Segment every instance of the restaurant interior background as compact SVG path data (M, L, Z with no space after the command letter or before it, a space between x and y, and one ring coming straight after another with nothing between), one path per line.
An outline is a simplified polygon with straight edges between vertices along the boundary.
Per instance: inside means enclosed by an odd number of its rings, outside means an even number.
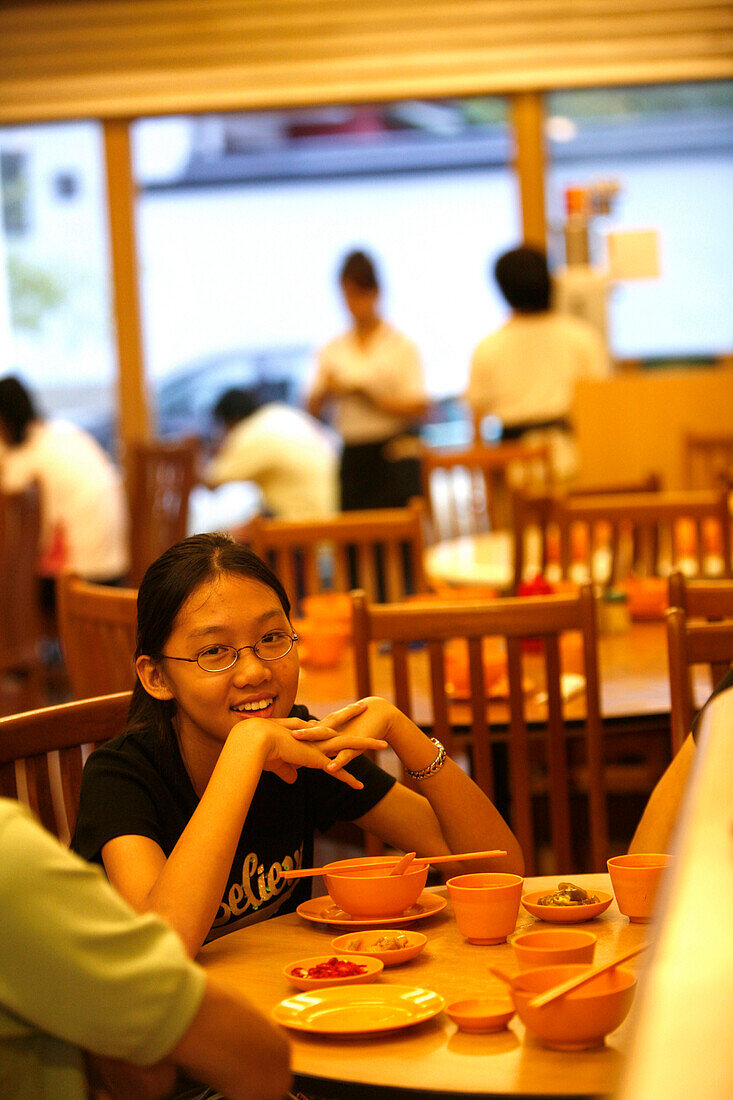
M114 451L120 396L123 440L151 431L174 435L209 432L208 410L226 386L257 381L294 402L301 396L317 348L345 325L334 274L342 254L356 244L375 252L385 276L385 314L419 343L436 408L424 434L433 442L462 442L469 426L457 396L465 383L472 349L506 314L488 271L495 256L524 237L543 238L556 269L563 266L566 188L615 181L620 187L611 209L590 222L591 270L606 276L608 230L655 229L659 247L659 277L610 281L605 294L609 348L620 369L691 368L716 377L701 401L684 401L707 428L722 411L712 395L733 352L733 287L729 260L733 237L733 85L726 70L721 4L633 4L620 11L605 2L576 4L584 56L572 48L573 20L560 20L548 2L511 15L498 2L429 4L419 17L412 5L373 3L362 21L350 5L290 0L237 15L233 3L185 5L169 0L151 4L133 30L131 4L57 4L49 23L42 3L7 4L0 18L7 53L0 110L3 228L0 243L0 341L4 370L16 370L40 393L44 408L86 425ZM329 84L324 61L373 48L373 67ZM129 171L132 214L127 230L114 197L114 167ZM250 51L224 53L225 17L252 35ZM130 159L111 160L109 127L121 125L129 139ZM127 236L132 285L121 276L119 235ZM191 42L205 26L212 46L204 61ZM169 47L153 34L168 22L173 36ZM447 72L448 47L467 67ZM237 101L249 111L204 110ZM298 53L294 32L313 38ZM695 8L697 36L692 34L686 8ZM441 57L441 20L451 24ZM391 87L411 95L369 95ZM222 92L227 72L241 81ZM383 72L398 58L391 82ZM144 70L150 82L131 83Z

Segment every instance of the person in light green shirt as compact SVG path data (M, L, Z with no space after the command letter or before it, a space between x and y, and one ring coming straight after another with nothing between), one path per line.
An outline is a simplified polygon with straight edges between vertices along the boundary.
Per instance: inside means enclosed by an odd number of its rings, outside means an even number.
M87 864L48 835L20 803L0 798L0 908L3 917L0 938L0 1097L7 1100L88 1100L87 1068L93 1065L95 1079L113 1089L123 1081L130 1095L169 1095L176 1082L176 1065L225 1092L229 1099L283 1096L290 1082L288 1043L242 996L213 982L187 955L178 936L155 914L137 915L110 886L98 868Z

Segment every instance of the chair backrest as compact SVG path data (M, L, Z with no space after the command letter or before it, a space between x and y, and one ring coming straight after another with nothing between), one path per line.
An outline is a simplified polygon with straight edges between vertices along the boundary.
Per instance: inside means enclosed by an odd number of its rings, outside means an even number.
M479 602L371 605L363 593L353 593L353 628L358 695L372 695L371 643L390 643L395 705L410 717L415 711L418 656L410 651L416 642L426 643L429 666L430 729L451 754L468 735L472 776L490 798L495 798L492 740L507 741L512 826L524 852L529 874L536 866L533 794L538 769L546 778L551 838L557 872L578 869L573 850L570 808L577 772L571 767L562 691L561 635L569 631L581 633L586 699L586 718L572 734L573 746L580 745L587 797L587 828L591 869L601 869L608 854L608 828L599 696L595 609L591 586L584 586L578 595L499 599ZM484 647L486 638L504 638L508 686L508 716L492 731L487 701ZM449 699L446 672L446 645L463 638L468 649L466 701L459 705ZM525 661L526 639L541 651L526 656L541 663L547 702L541 714L543 728L530 727ZM540 704L534 704L535 722Z
M714 433L706 434L695 432L687 432L683 440L683 462L688 488L717 488L722 483L733 483L733 433Z
M0 718L0 793L5 797L18 799L30 806L45 827L63 841L68 842L76 824L83 763L92 748L122 732L128 714L131 691L43 708Z
M40 503L38 487L34 484L20 493L0 493L0 634L0 674L11 670L23 673L29 680L25 706L37 705L38 699L32 694L38 691L38 644L40 629L38 576L36 572L40 531Z
M73 696L78 699L132 689L135 682L134 655L136 646L137 590L88 583L72 575L63 575L57 583L57 616L60 641L67 673Z
M510 487L548 487L552 479L550 451L548 444L527 445L518 442L489 446L479 443L460 449L442 450L423 446L420 455L422 493L427 504L434 540L447 539L508 526L510 513Z
M733 579L690 579L679 571L675 571L668 578L669 606L682 608L689 618L702 618L712 620L726 618L733 618Z
M254 551L271 565L295 604L303 597L326 591L347 592L356 586L363 588L372 599L398 600L413 590L420 593L426 590L424 567L423 502L415 499L407 508L345 512L333 517L310 521L289 521L256 517L247 525L247 539Z
M130 509L130 544L131 554L130 583L138 586L147 567L170 546L186 537L187 529L189 496L195 483L198 445L194 438L174 441L140 441L130 444L128 496Z
M668 609L666 616L670 685L672 752L677 753L689 733L697 706L709 695L713 687L726 673L733 663L733 617L714 620L689 617L681 607L676 606ZM695 699L691 677L693 666L706 665L710 673L703 698Z
M677 566L701 575L731 576L731 531L726 491L703 490L571 497L559 502L556 515L559 523L563 575L573 577L572 568L582 568L599 583L614 583L633 573L643 576L667 575Z

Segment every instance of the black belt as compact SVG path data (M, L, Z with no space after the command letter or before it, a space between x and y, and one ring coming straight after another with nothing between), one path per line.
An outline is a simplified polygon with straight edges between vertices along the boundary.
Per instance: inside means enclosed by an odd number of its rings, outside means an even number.
M548 420L524 422L510 425L504 425L502 433L502 441L513 441L518 439L525 434L532 431L551 429L558 429L569 433L573 431L571 422L565 418L556 418Z

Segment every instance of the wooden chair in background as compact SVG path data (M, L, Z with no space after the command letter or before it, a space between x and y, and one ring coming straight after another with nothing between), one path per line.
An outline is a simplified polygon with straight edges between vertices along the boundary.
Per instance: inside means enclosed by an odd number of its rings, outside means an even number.
M595 604L590 585L583 588L581 594L426 605L404 603L372 606L363 593L353 593L353 629L358 696L373 694L370 649L373 643L390 643L395 706L411 717L414 712L414 696L408 652L416 641L427 644L430 672L431 733L443 743L451 756L464 741L470 750L472 776L490 798L496 799L493 759L483 661L483 639L494 637L506 639L509 709L509 729L495 734L507 743L511 825L524 851L528 875L536 871L534 795L539 789L547 795L552 852L556 871L601 869L608 854L608 824L596 646ZM560 636L567 631L581 632L586 688L586 720L572 730L572 739L580 749L580 766L571 762L561 689ZM461 732L455 727L446 685L445 648L452 639L466 639L468 655L470 730ZM540 639L546 674L547 720L544 730L528 727L522 655L523 639ZM584 832L589 839L588 865L581 868L572 842L571 797L581 776L581 800L587 809Z
M130 584L138 587L147 568L158 556L172 545L186 537L190 493L195 484L199 442L193 438L176 441L143 441L132 444L130 448L128 494L130 513L130 545L131 553Z
M123 692L34 710L0 718L0 793L5 797L18 799L29 806L47 829L67 844L76 826L83 763L92 748L122 732L129 708L131 692Z
M34 485L19 493L0 493L0 642L0 713L8 713L40 705L42 701L42 666L39 650L41 630L37 565L40 531L40 504L38 487Z
M698 708L733 664L733 617L714 620L689 617L681 607L671 607L666 614L670 684L672 752L677 753L689 733L694 716ZM695 698L691 673L695 666L706 665L708 676L704 691Z
M440 450L424 446L420 454L422 494L427 506L434 542L509 526L511 513L511 488L548 487L553 481L549 447L545 444L528 445L517 442L488 446L479 442L462 449Z
M562 576L573 578L573 569L601 583L615 583L633 574L640 576L665 576L679 566L700 576L711 575L730 576L732 567L730 520L726 491L702 490L570 497L558 502L556 515L559 522Z
M407 508L347 512L328 518L310 521L288 521L255 517L246 527L246 538L254 551L271 565L295 604L302 597L326 591L347 592L356 586L365 590L371 599L397 600L412 592L425 592L423 516L424 508L421 500L414 500Z
M137 590L87 583L72 575L60 577L57 587L57 613L59 637L72 695L77 699L129 690L135 683L134 655L136 646Z
M708 433L688 432L683 438L683 464L689 489L719 488L721 484L733 484L733 433Z

